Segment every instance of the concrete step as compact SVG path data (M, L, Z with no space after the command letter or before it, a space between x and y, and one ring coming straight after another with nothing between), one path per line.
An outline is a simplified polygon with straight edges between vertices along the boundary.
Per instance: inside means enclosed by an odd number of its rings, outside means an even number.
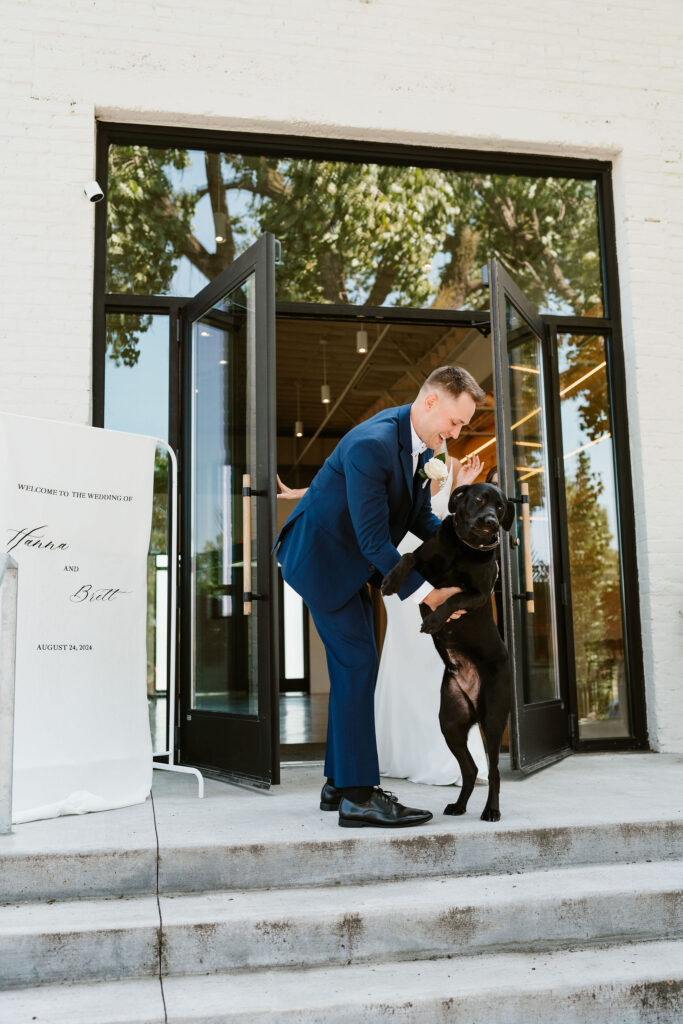
M683 942L664 941L535 953L509 952L439 960L297 970L278 970L195 977L174 977L163 981L168 1024L358 1024L390 1021L394 1024L528 1024L532 1021L561 1024L678 1024L683 1017ZM0 1024L158 1024L165 1021L159 980L144 980L36 988L0 993Z
M683 860L640 864L595 866L490 876L414 879L370 885L211 893L160 898L158 907L153 897L0 907L0 987L152 975L160 969L164 975L216 973L242 969L299 968L474 954L498 949L533 950L589 943L683 938ZM159 910L163 924L160 937Z
M57 982L110 979L159 974L160 920L156 897L132 897L106 900L99 899L12 905L0 907L0 989Z
M171 830L167 822L160 822L159 891L165 893L260 889L270 887L332 885L449 875L497 874L514 866L518 870L538 870L556 867L683 858L683 820L588 823L542 827L484 823L475 818L442 818L421 829L396 832L368 829L350 833L337 827L333 815L318 812L313 829L290 820L273 827L264 841L240 841L225 835L225 824ZM0 842L0 903L7 902L136 895L156 892L157 854L149 834L128 833L120 851L106 846L104 837L95 845L88 842L87 827L95 828L100 822L64 819L58 823L66 838L60 845L43 842L48 822L37 822ZM75 825L80 827L71 846L66 835ZM249 818L242 831L257 831Z

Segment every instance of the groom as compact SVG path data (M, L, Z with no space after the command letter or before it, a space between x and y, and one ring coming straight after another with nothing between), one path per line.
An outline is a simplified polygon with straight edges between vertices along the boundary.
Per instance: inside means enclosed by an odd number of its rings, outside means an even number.
M411 405L386 409L350 430L339 442L284 525L275 544L284 580L304 598L326 650L330 690L325 772L327 779L321 794L321 810L339 810L339 824L344 827L398 827L422 824L432 818L431 812L406 807L379 788L379 771L374 724L374 689L377 671L377 652L374 639L371 600L366 583L378 584L400 559L397 546L409 530L424 541L437 530L441 522L431 511L430 488L417 472L449 438L456 438L485 395L472 376L463 368L448 366L433 370ZM414 570L399 592L399 598L425 602L433 611L458 588L434 589Z

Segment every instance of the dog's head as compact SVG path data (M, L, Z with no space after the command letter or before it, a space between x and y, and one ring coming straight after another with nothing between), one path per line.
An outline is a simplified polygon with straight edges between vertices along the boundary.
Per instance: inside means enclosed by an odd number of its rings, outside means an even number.
M487 482L457 487L450 496L448 510L454 517L454 524L458 536L471 547L483 550L491 550L498 544L500 528L509 531L514 520L514 504L508 500L499 488Z

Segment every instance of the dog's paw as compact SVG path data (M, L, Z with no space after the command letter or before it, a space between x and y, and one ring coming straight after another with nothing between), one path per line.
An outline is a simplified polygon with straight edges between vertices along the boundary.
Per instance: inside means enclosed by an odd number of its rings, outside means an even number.
M494 822L501 820L501 814L500 810L487 807L486 806L480 817L484 821Z
M466 813L466 806L459 805L459 801L455 803L452 803L446 806L444 810L444 815L448 815L457 816Z
M423 620L420 632L431 635L436 634L441 628L443 624L438 617L434 617L430 615Z
M401 585L401 581L399 575L392 570L384 578L380 587L381 593L385 596L389 596L397 593Z

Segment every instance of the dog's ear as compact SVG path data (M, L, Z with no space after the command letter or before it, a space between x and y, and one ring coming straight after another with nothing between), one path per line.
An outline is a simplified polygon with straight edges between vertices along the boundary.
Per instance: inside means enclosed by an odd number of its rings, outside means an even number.
M513 502L506 498L505 499L505 506L503 516L500 523L501 528L507 531L510 530L515 518L515 507Z
M453 514L455 512L458 502L469 490L471 485L461 485L452 492L449 499L448 508L449 513Z

